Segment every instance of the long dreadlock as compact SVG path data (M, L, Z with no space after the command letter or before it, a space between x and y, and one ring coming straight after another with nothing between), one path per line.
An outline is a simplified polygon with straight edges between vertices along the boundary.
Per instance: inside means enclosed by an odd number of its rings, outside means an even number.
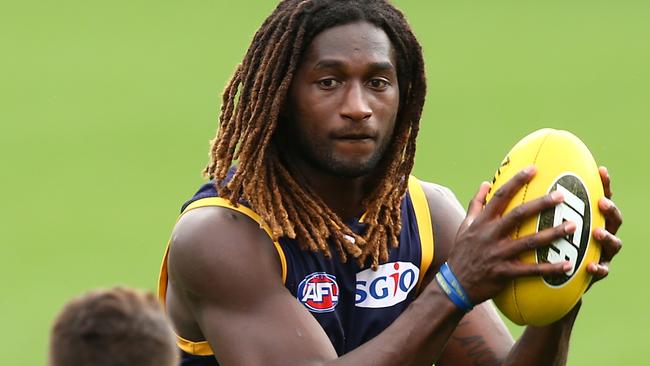
M406 192L408 178L414 162L415 145L426 89L422 51L402 13L386 1L376 0L287 0L281 2L256 33L243 61L236 69L223 94L217 137L212 142L210 161L203 173L214 179L220 195L236 205L243 199L258 213L270 229L274 240L284 236L297 239L303 250L320 251L327 257L331 256L329 240L344 263L350 256L356 258L360 266L364 266L370 257L372 268L388 260L389 247L397 247L401 223L401 202ZM387 34L396 52L400 102L395 129L391 143L378 168L384 173L377 186L364 200L366 231L358 236L323 201L307 184L292 173L273 140L281 110L287 99L287 94L301 58L315 36L325 29L358 21L366 21L380 28ZM238 162L236 170L229 181L224 181L234 160Z

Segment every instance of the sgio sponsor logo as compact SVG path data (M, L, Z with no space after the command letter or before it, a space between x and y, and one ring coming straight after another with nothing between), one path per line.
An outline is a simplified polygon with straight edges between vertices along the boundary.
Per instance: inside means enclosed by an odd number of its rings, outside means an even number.
M380 265L376 272L369 268L356 274L356 282L355 305L358 307L371 308L382 308L392 306L406 300L407 296L417 283L419 272L418 267L409 262L393 262Z
M298 286L297 296L299 301L312 312L319 313L332 312L338 303L339 295L339 289L335 276L322 272L316 272L306 276Z

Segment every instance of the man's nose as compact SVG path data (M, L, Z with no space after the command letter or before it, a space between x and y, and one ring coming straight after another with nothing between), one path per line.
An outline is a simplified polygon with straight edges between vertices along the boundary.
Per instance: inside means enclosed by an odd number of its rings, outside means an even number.
M372 110L368 102L364 87L361 83L353 82L355 83L350 83L344 96L340 112L341 116L346 119L356 122L359 122L370 118L372 114Z

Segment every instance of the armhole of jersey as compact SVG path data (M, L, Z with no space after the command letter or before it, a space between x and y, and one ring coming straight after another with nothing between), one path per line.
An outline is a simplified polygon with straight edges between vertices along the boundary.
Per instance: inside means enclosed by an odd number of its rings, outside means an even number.
M271 232L267 225L264 224L260 216L249 208L242 205L234 206L226 199L219 197L210 197L197 200L193 202L179 215L179 219L186 213L192 210L200 207L213 206L225 207L241 213L247 216L259 224L262 229L272 238ZM189 341L176 334L177 342L178 347L185 352L193 355L206 356L215 355L207 341ZM168 255L171 239L167 245L161 266L158 282L158 298L164 309L166 306L166 298L168 277L167 266ZM287 275L287 264L285 254L279 242L272 241L280 259L282 283L285 284Z
M417 286L419 288L433 260L434 252L434 241L432 224L428 202L426 196L419 180L413 176L409 176L408 189L415 213L421 246L421 258L420 271Z

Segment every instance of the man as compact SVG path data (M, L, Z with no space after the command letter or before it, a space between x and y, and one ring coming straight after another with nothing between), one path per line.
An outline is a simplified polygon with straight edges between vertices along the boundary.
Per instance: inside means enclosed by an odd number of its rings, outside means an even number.
M570 332L580 305L556 323L540 328L529 327L516 345L488 300L500 291L509 280L523 276L563 273L570 263L526 265L515 260L517 254L573 233L576 225L569 222L522 240L510 240L506 234L520 221L562 202L563 196L554 194L526 204L501 218L509 199L535 174L534 166L518 174L484 207L489 184L483 182L465 214L450 190L409 177L426 86L421 48L401 13L385 1L282 1L257 32L246 55L224 92L219 131L213 143L207 175L214 178L187 203L175 228L161 271L159 294L176 329L185 365L435 365L552 365L565 363ZM593 234L604 246L602 263L590 263L587 269L599 279L607 274L607 264L622 245L614 235L623 220L615 205L605 198L599 205L607 217L607 230L597 229ZM463 288L462 299L445 293L434 276L447 264ZM609 197L609 178L604 169L600 172Z
M170 366L178 364L178 353L173 335L158 301L152 294L119 287L106 290L98 290L89 292L68 302L54 321L50 338L49 366L124 366L128 365L151 366Z

